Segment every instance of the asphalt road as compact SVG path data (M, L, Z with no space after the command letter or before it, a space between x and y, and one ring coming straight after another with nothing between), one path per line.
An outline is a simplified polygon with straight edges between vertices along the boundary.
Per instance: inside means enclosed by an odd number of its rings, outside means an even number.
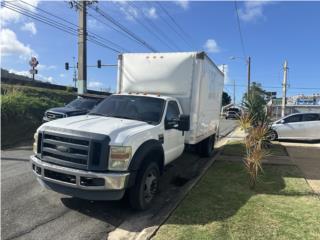
M177 160L167 168L160 184L160 192L154 207L146 212L138 213L130 209L127 205L127 200L115 201L86 201L59 194L42 188L34 177L29 164L29 157L32 153L31 147L27 146L2 151L1 162L1 231L2 239L98 239L106 239L108 234L119 226L123 226L129 231L138 231L153 224L152 219L156 219L158 215L168 211L167 204L173 201L177 201L177 196L183 192L183 186L191 179L198 175L207 160L199 157L192 153L185 153ZM230 120L222 120L220 127L220 135L224 136L231 131L236 126L236 121ZM137 219L135 218L148 219L136 224L130 224L129 219ZM127 220L129 224L124 224Z

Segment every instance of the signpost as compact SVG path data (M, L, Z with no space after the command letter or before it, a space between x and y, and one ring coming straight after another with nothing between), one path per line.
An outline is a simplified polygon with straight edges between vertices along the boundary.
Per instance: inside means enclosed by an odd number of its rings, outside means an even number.
M35 77L35 74L39 73L38 72L38 70L36 68L39 63L36 57L32 57L30 61L29 60L29 65L33 68L29 71L30 73L31 75L32 73L32 78L34 81Z

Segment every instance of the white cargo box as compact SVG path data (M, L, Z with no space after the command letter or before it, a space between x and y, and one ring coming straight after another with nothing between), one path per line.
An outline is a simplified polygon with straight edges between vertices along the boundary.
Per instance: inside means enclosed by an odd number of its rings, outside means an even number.
M224 82L224 75L207 55L203 52L184 52L180 53L127 53L119 56L118 75L118 92L124 93L133 92L158 94L177 98L180 103L184 114L190 115L190 130L186 136L186 143L194 144L213 134L215 134L218 130L222 97Z

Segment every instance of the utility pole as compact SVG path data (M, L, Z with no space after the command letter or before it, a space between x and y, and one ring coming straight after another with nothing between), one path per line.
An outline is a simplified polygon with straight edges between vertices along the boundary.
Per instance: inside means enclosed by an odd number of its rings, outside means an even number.
M75 57L73 57L73 69L74 67L73 77L74 87L77 88L77 69L76 71L77 67L75 64Z
M87 33L86 16L86 10L87 2L85 1L80 1L78 2L79 6L79 18L78 39L78 94L82 94L87 92L87 48L86 37Z
M286 101L287 85L287 75L288 65L287 60L286 60L283 67L284 71L282 87L283 96L282 97L282 102L281 117L284 117L285 115Z
M247 60L247 81L248 81L247 85L248 83L247 88L247 98L249 98L250 87L251 77L251 57L249 56Z
M234 82L233 87L233 99L234 105L236 105L236 101L235 92L236 87L235 83L235 79L234 81L233 84Z

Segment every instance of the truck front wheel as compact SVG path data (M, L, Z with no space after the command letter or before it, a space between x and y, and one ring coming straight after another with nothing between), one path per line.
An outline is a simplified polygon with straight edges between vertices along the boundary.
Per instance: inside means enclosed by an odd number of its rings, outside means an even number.
M215 135L213 135L205 139L199 143L198 144L198 151L200 156L203 157L212 157L214 153Z
M159 179L160 173L158 164L155 162L150 162L147 164L143 164L141 169L138 172L135 185L131 188L129 190L128 194L131 207L138 210L144 210L150 207L155 197L159 187Z

